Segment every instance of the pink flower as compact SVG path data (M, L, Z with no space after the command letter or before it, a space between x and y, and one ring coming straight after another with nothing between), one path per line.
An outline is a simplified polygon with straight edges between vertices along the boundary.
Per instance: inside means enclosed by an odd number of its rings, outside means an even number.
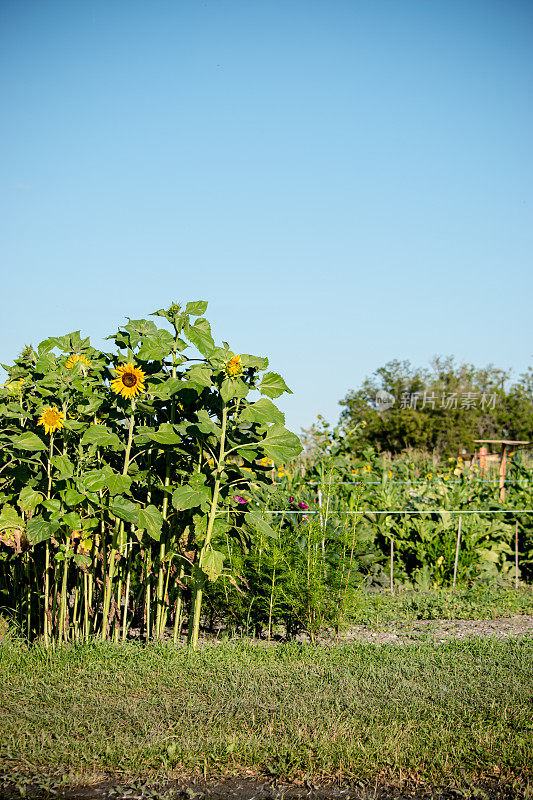
M241 496L237 495L234 496L234 501L240 504L246 504L247 502L247 500Z
M305 510L309 509L309 505L302 501L298 503L298 507L303 510Z
M289 502L294 502L294 497L290 496L289 498Z
M310 522L309 521L309 517L307 515L303 515L302 517L302 521L306 523Z

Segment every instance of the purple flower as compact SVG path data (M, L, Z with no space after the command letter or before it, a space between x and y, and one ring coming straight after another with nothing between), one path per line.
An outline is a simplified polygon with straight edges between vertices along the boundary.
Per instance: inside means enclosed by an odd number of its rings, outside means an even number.
M298 503L298 507L303 510L305 510L309 509L309 505L302 501Z
M289 498L289 502L294 502L294 497L290 496Z
M307 515L303 515L302 517L302 521L306 523L310 522L309 521L309 517Z
M234 496L234 501L240 504L246 504L247 502L247 500L241 496L237 495Z

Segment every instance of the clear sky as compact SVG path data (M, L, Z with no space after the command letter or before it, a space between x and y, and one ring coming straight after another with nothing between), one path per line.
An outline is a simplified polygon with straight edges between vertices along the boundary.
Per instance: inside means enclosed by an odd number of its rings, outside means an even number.
M434 354L450 354L481 366L491 362L520 374L532 361L531 326L533 217L533 4L526 0L4 0L0 3L1 125L0 238L2 274L0 361L9 363L25 344L81 328L98 345L126 316L140 317L174 300L206 299L216 340L227 339L235 351L270 356L271 368L282 373L295 394L280 402L292 429L309 426L319 412L335 423L341 398L384 362L399 357L424 366Z

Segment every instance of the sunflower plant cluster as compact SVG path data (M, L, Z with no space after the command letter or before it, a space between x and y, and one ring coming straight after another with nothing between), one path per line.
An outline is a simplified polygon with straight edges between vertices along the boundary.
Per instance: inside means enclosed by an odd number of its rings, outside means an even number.
M229 555L237 549L246 550L258 536L276 536L258 504L250 498L268 496L275 472L273 465L288 462L302 451L299 438L284 427L284 417L272 401L289 390L280 374L269 372L267 358L231 352L228 344L216 345L205 313L207 302L197 301L156 311L153 319L130 320L108 338L115 346L108 352L95 348L77 332L44 340L35 348L27 346L13 365L5 366L8 378L0 389L0 579L1 603L30 639L41 638L46 645L75 638L125 639L134 628L145 639L162 638L170 625L174 641L187 628L189 645L197 647L204 594L216 580L242 591L240 575L234 569ZM237 498L250 497L246 508Z

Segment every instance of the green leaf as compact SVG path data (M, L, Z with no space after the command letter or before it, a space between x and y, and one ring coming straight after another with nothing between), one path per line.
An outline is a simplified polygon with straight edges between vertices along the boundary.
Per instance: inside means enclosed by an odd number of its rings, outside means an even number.
M232 398L245 398L249 391L249 387L239 378L225 378L222 383L220 390L220 394L223 402L227 404Z
M259 511L253 511L245 513L245 521L254 531L261 533L272 538L278 538L276 531L264 520Z
M172 501L173 505L176 509L181 511L195 508L202 505L210 496L210 490L206 487L197 487L193 488L187 484L176 489L172 496Z
M158 329L155 334L150 334L144 338L140 349L137 354L138 359L145 361L151 360L160 361L170 354L174 345L174 338L171 333L163 329Z
M252 367L259 370L265 370L268 366L268 358L264 357L260 357L247 354L241 354L241 363L244 368Z
M56 499L48 499L43 501L43 505L47 510L51 512L52 515L58 515L61 511L61 504L60 500Z
M24 521L20 518L15 509L9 506L5 505L0 512L0 531L8 529L19 528L17 529L23 530L25 526Z
M82 520L79 514L75 512L67 512L63 517L61 521L62 523L72 530L78 530L82 528Z
M77 553L73 555L73 560L75 564L79 567L83 569L87 569L91 563L91 559L89 555L85 553Z
M61 455L59 456L54 456L51 460L52 465L57 469L59 474L55 475L54 477L59 480L67 479L73 476L74 472L74 467L72 463L66 455Z
M159 541L164 521L162 513L153 505L149 505L144 508L138 510L138 521L137 525L139 529L146 530L149 536L154 540Z
M186 330L187 337L190 341L204 357L208 357L214 348L215 346L211 333L209 323L204 318L199 318L194 325L189 325Z
M38 373L45 374L49 372L55 368L56 364L56 358L53 353L49 352L44 354L38 358L35 364L35 371Z
M208 549L204 554L201 564L201 569L207 576L212 583L219 577L223 570L224 556L222 552L211 549Z
M177 378L170 377L159 383L153 383L149 382L147 386L147 392L152 395L161 400L169 400L183 385L183 381Z
M12 440L14 446L20 449L24 449L34 451L42 451L48 449L47 445L35 434L31 432L26 432L16 437Z
M212 434L219 438L221 434L221 427L211 419L206 409L200 409L197 413L197 427L203 434Z
M116 497L114 497L110 505L110 509L111 513L123 520L138 525L138 508L132 501L120 496Z
M247 406L240 414L240 419L244 421L260 423L275 423L283 425L285 421L285 416L268 398L261 398L260 400Z
M204 314L208 306L208 301L191 301L186 304L185 313L191 315L196 316L200 316Z
M60 527L58 522L48 521L39 516L35 516L27 523L26 534L28 539L33 546L51 538L58 529Z
M21 509L26 512L33 512L42 502L44 498L43 494L27 486L22 489L19 495L18 504Z
M188 382L195 384L202 388L210 387L212 382L211 379L211 372L210 368L204 365L195 365L189 369L187 375Z
M169 423L162 423L156 431L151 432L143 431L143 435L148 437L151 441L164 445L182 444L182 438L176 431L173 425Z
M297 435L289 431L281 425L274 425L268 429L265 437L260 443L260 445L266 455L274 461L285 463L294 458L302 452L303 447Z
M105 488L107 484L107 479L111 471L109 467L106 467L99 470L93 470L83 473L82 477L77 480L77 485L80 489L91 492L97 492Z
M292 391L289 389L284 380L279 374L273 372L269 372L264 375L259 388L262 394L264 394L271 398L276 398L285 392L292 394Z
M109 495L114 496L120 494L129 494L132 480L129 476L113 473L108 475L105 481L105 484L109 490Z
M97 424L90 426L85 432L81 439L81 445L95 445L119 449L123 449L124 446L117 435L109 430L105 425Z
M85 499L84 495L71 488L67 488L62 494L63 499L67 507L73 507L78 505Z

